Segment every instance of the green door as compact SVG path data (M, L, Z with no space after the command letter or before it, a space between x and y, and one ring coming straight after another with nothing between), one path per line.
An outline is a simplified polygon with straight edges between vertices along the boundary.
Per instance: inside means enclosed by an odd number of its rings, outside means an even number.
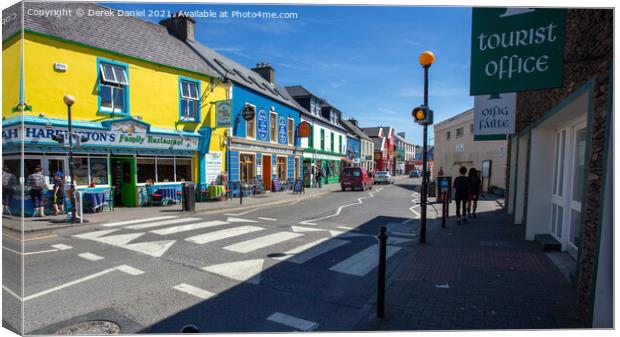
M135 207L138 205L137 198L137 185L136 162L135 158L131 157L112 157L112 181L115 188L114 203L119 206Z

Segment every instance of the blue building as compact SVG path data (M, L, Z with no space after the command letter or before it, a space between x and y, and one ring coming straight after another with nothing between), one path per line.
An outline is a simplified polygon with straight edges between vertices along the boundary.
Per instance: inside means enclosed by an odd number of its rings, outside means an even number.
M232 124L228 132L227 142L226 167L230 181L238 181L246 183L262 182L267 190L278 189L282 182L293 181L301 176L301 165L302 151L297 133L297 128L300 121L300 113L302 109L286 91L275 83L275 70L269 63L258 63L255 68L249 69L201 44L190 44L221 74L225 82L232 82L229 96L231 100ZM243 115L244 110L249 113L247 121Z

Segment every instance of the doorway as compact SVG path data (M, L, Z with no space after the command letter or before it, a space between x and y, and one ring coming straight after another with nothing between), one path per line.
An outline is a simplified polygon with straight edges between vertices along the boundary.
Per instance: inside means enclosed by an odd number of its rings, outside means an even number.
M295 164L294 171L294 180L297 181L295 180L299 179L299 175L300 161L299 157L295 157L294 160L294 166Z
M137 192L136 169L136 160L132 157L111 157L112 177L112 184L114 187L114 204L119 206L136 207L137 205Z
M262 169L263 181L265 188L266 191L271 191L272 170L271 159L271 155L263 155L262 160Z

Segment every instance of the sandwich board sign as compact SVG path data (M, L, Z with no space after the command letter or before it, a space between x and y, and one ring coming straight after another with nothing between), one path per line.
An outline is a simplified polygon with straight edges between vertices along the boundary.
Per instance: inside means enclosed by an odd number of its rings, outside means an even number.
M472 13L471 63L470 96L561 87L563 82L563 65L566 13L566 9L540 8L473 8Z

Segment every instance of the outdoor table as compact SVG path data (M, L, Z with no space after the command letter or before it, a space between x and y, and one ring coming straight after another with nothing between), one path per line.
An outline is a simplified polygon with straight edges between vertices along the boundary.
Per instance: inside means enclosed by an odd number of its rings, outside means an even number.
M105 192L85 191L83 194L83 199L84 203L90 205L90 208L92 212L96 212L98 208L100 208L105 202Z
M208 196L209 200L216 199L220 198L224 193L225 195L225 189L224 185L209 185L208 188Z
M162 204L165 200L171 200L175 202L177 201L177 190L174 188L159 188L157 191L158 194L162 194L161 195Z

